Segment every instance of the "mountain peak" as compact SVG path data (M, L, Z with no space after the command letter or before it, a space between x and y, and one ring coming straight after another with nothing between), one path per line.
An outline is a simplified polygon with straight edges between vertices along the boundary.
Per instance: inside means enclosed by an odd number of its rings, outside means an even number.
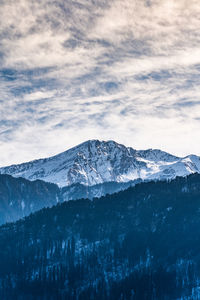
M40 179L49 182L55 183L62 187L77 183L91 186L94 185L112 181L117 182L126 182L140 179L144 180L159 179L171 179L177 176L185 176L196 172L200 172L200 161L199 157L192 155L182 158L177 157L158 149L137 150L123 145L111 140L105 141L101 141L97 139L93 139L84 142L60 154L47 158L33 161L26 163L0 168L0 174L9 174L18 177L23 177L30 180Z

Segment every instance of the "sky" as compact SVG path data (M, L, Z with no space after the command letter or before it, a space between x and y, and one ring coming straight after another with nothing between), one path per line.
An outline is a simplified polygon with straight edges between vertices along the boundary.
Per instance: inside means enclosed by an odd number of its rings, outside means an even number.
M0 0L0 129L0 167L56 154L89 139L112 140L137 149L158 148L180 156L192 153L200 156L200 4L198 0L30 0Z

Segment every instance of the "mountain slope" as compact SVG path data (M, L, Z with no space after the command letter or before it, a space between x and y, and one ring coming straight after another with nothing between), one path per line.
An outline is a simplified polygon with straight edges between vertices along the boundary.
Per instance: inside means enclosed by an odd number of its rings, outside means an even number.
M30 214L36 211L45 207L50 207L56 204L62 200L61 194L60 190L57 185L38 180L32 182L27 180L23 178L15 178L9 175L0 175L0 224L8 222L12 222Z
M66 187L60 188L55 184L50 183L40 180L32 181L22 178L15 178L10 175L3 174L5 175L0 175L0 225L7 222L13 222L45 207L50 207L58 203L65 201L81 199L85 198L89 199L98 198L104 195L118 192L124 190L133 185L137 182L116 183L118 182L108 182L92 186L87 186L77 183Z
M140 178L143 180L152 180L172 179L178 176L185 176L196 172L200 173L200 157L191 155L184 158L180 158L156 149L151 149L143 151L135 150L129 147L126 147L113 141L105 141L91 140L77 146L60 154L49 158L36 160L26 163L0 168L0 174L9 174L16 177L23 177L30 180L40 179L49 182L55 183L62 187L78 183L90 186L106 182L126 182L135 180Z
M89 199L91 200L95 198L99 198L106 195L111 194L117 193L117 192L125 190L134 185L141 182L141 180L133 180L135 181L121 182L106 182L104 183L91 186L87 186L82 184L77 183L66 187L61 188L61 193L63 201L75 200L80 199Z
M83 200L66 202L50 208L44 209L14 224L8 224L0 227L0 298L5 300L16 299L26 300L33 299L43 300L47 299L108 300L125 299L129 300L194 299L199 299L200 265L200 245L199 241L200 233L200 174L196 174L183 178L177 178L171 181L141 183L127 190L114 195L110 195L93 201Z

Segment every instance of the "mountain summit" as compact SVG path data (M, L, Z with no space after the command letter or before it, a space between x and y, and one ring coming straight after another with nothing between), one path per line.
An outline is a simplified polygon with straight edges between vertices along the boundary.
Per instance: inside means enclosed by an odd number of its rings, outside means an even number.
M15 177L23 177L30 180L40 179L49 182L55 183L62 187L77 183L79 183L90 186L106 182L125 182L139 179L146 180L155 180L172 179L178 176L185 176L194 173L200 173L200 157L194 155L190 155L183 158L175 156L160 150L156 149L140 150L136 150L130 147L126 147L113 141L109 141L89 140L58 155L48 158L36 160L21 164L0 168L0 174L9 174Z

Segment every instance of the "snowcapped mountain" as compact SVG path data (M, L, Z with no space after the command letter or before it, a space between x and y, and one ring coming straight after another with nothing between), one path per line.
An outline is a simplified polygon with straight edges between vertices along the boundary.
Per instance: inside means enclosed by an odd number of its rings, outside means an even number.
M136 150L117 143L113 141L108 141L90 140L53 157L31 161L26 163L0 168L0 174L8 174L17 177L23 177L30 180L40 179L48 182L55 183L62 187L78 183L90 186L107 182L126 182L138 179L147 180L155 180L172 179L178 176L185 176L195 172L200 173L200 157L194 155L190 155L183 158L177 157L160 150L155 149L141 150Z

